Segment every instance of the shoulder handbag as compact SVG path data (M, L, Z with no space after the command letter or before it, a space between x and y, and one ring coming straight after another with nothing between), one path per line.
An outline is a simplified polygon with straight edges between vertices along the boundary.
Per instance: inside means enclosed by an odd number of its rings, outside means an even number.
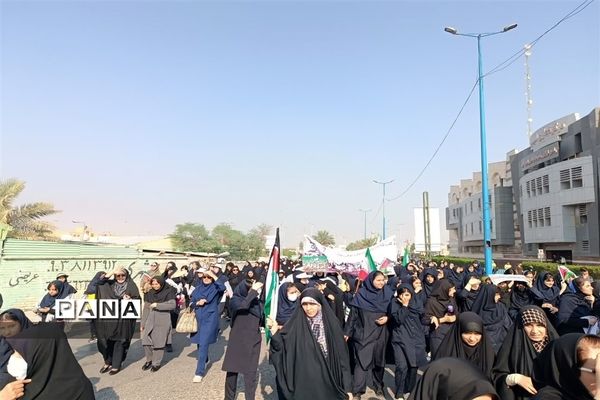
M176 327L176 332L181 333L195 333L198 331L198 327L195 313L190 306L182 310L181 309L179 316Z

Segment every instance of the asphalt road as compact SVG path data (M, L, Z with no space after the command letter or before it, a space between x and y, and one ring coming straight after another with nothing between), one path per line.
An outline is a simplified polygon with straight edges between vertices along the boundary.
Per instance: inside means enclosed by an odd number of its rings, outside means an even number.
M133 341L122 371L114 376L98 373L103 364L102 358L97 350L96 344L90 344L84 339L70 339L70 344L77 359L94 386L97 400L126 400L169 399L204 400L216 400L224 398L224 388L225 374L221 368L230 328L226 324L217 343L211 346L209 356L212 364L202 383L192 383L196 364L196 347L190 343L186 335L178 334L174 335L173 352L165 354L162 368L158 372L142 371L141 368L145 361L140 339ZM255 399L277 400L275 385L275 372L272 366L268 364L266 346L264 340L259 365L259 382ZM393 383L393 371L387 370L385 375L386 399L394 399L390 387ZM245 399L243 391L243 381L239 378L237 400ZM370 389L362 400L373 400L378 399Z

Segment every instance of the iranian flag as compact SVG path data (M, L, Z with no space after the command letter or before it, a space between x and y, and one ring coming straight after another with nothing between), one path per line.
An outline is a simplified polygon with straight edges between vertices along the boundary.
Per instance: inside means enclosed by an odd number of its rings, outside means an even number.
M265 288L265 317L274 321L276 320L278 298L279 282L278 274L280 269L280 247L279 228L277 228L275 241L270 256L269 265L266 277ZM267 341L269 341L271 336L270 330L265 321L265 332Z
M367 261L368 271L361 269L359 273L358 278L363 281L367 278L369 273L372 272L377 271L377 266L373 259L369 248L367 248L365 255L365 257Z
M565 266L559 264L558 268L561 278L564 282L569 282L577 277L577 275Z

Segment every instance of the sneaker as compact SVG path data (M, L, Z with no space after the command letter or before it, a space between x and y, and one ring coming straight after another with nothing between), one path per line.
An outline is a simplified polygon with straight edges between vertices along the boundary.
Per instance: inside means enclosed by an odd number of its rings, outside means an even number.
M93 343L97 343L97 338L92 338L88 340L88 343L93 344Z
M200 383L202 381L203 377L198 375L195 375L192 381L194 383Z

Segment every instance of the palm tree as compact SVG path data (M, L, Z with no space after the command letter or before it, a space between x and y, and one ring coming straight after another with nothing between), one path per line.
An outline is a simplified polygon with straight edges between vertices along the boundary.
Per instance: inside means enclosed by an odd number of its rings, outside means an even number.
M50 223L39 220L44 217L58 212L51 203L39 202L26 204L19 206L13 206L14 199L25 189L25 182L15 179L10 179L5 181L0 181L0 223L4 223L10 225L12 229L7 236L11 237L29 239L46 239L50 237L54 228Z
M332 234L325 230L319 230L314 238L314 239L321 244L325 246L331 246L335 245L335 240Z

